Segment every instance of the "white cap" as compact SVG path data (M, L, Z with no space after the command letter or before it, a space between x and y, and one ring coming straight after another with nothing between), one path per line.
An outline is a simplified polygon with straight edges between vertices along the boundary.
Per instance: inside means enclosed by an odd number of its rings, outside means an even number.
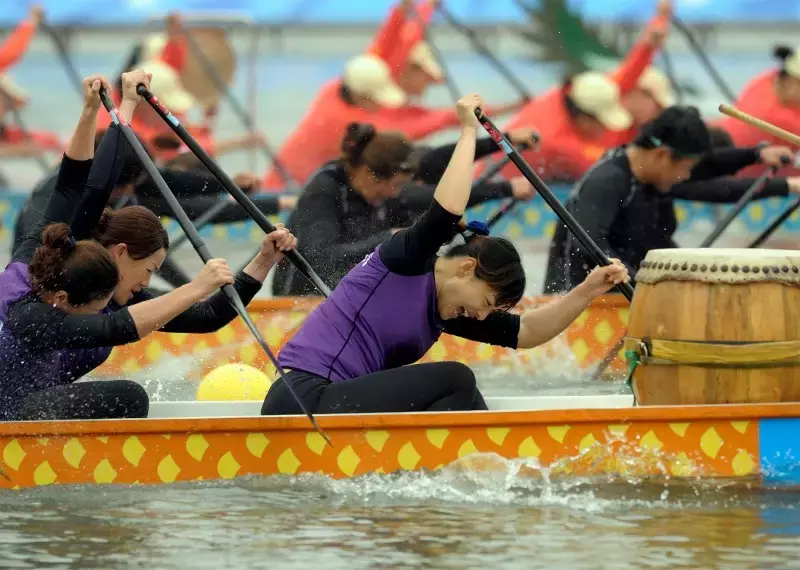
M418 41L409 55L408 61L419 66L428 75L436 81L440 81L444 79L444 71L434 55L430 45L424 41Z
M793 77L800 79L800 47L797 47L793 52L784 62L784 68L787 73Z
M28 98L28 94L7 75L0 75L0 89L13 100L20 102L26 102Z
M146 73L153 74L150 83L150 89L153 94L160 99L169 110L175 113L184 113L200 104L189 92L185 90L177 73L171 66L161 60L151 60L145 62L138 67Z
M382 107L395 108L403 106L407 100L406 95L392 79L389 68L380 57L368 54L364 54L351 59L346 66L342 78L343 84L355 94L360 96L369 98Z
M676 104L675 96L671 82L667 76L660 70L652 66L648 66L641 75L637 83L637 87L649 93L661 107L665 109Z
M593 116L606 128L613 131L622 131L632 127L633 119L630 113L621 105L619 87L602 72L590 71L576 75L572 81L569 95L577 107L582 111Z
M142 50L140 58L141 63L160 59L163 51L167 44L167 36L162 33L156 33L146 36L142 42Z

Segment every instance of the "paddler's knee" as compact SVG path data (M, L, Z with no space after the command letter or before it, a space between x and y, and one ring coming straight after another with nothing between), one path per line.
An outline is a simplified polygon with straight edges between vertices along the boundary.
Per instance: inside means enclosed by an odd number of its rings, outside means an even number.
M459 362L448 362L437 363L440 369L437 371L442 377L446 378L455 391L473 391L477 389L477 385L475 375L472 369L468 366Z
M118 380L115 384L115 391L117 402L124 403L124 418L147 418L149 411L149 397L145 389L139 383L128 380Z

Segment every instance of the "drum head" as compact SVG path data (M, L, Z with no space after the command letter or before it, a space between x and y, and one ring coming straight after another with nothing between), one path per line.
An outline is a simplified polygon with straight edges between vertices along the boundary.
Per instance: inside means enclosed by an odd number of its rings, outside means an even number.
M226 87L231 85L236 66L236 57L231 45L222 29L209 27L191 28L190 32L194 41L189 43L186 60L181 78L184 88L202 104L207 107L214 105L219 101L223 93L217 89L214 80L207 72L205 62L200 60L202 56L214 68ZM193 49L199 50L202 55L198 56Z

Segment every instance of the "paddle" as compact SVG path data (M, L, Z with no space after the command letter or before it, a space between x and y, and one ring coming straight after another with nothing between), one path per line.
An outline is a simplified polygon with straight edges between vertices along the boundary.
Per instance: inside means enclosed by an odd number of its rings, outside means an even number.
M199 144L193 136L188 132L174 115L151 93L143 85L139 85L136 92L145 99L157 113L170 127L181 140L198 158L219 181L223 186L265 233L270 233L276 229L268 219L255 205L245 192L240 189ZM297 251L293 250L286 254L287 259L327 298L330 294L330 288L326 285L309 264Z
M682 33L697 56L720 91L732 102L737 99L734 93L715 67L702 47L697 41L691 31L677 16L672 16L672 24Z
M524 83L506 66L502 63L480 39L474 30L461 22L444 6L444 2L438 3L438 11L448 23L463 34L470 42L475 50L489 60L506 80L509 84L517 90L522 99L526 102L532 99L531 95Z
M727 214L717 225L708 237L705 238L698 247L703 248L711 247L732 222L749 204L755 195L762 190L768 179L772 177L777 172L778 168L771 165L746 191L739 199ZM782 157L782 162L785 167L790 163L788 157Z
M756 117L727 104L721 104L718 108L720 112L733 118L737 119L765 132L792 144L800 147L800 136L797 135Z
M79 94L83 95L82 80L71 60L66 47L58 34L52 27L45 23L41 23L40 29L44 30L51 38L61 61L63 66Z
M544 182L527 163L502 133L486 115L480 109L476 109L475 114L481 124L487 132L536 190L543 199L563 222L598 265L611 265L611 262L603 252L554 195ZM633 299L634 289L629 283L622 283L616 286L629 301Z
M788 206L773 222L769 227L752 242L746 248L756 248L762 245L792 214L800 208L800 198L797 198L794 203Z
M181 32L194 56L214 85L216 89L224 95L234 111L251 135L257 135L258 131L249 113L234 96L217 70L205 55L198 45L196 40L188 27L183 27ZM298 184L291 178L286 169L271 147L263 138L259 137L260 142L259 147L263 152L265 156L273 165L278 175L283 181L287 189L294 192L299 191Z
M131 128L116 108L105 90L101 88L100 93L101 101L111 117L112 121L120 128L127 141L158 188L163 198L169 205L179 223L201 259L206 263L212 258L211 253L177 199L168 186L153 162ZM221 288L228 301L245 323L276 369L292 396L317 432L332 446L332 442L328 437L319 427L315 419L305 406L286 377L282 368L253 321L239 295L232 285L228 284Z

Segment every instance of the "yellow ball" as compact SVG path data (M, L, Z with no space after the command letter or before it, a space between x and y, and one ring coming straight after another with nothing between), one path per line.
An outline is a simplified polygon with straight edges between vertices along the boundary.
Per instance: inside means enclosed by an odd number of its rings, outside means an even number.
M251 366L244 364L237 363L220 366L208 373L199 384L196 395L196 400L206 401L264 400L272 382L265 373Z

